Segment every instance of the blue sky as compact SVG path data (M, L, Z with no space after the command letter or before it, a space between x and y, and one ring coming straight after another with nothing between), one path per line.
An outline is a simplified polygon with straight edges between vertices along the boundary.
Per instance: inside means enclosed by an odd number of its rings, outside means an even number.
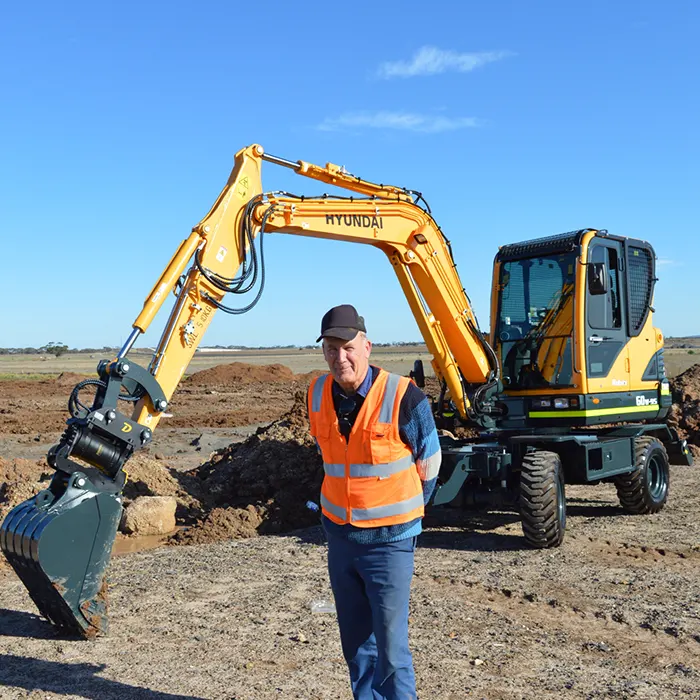
M53 341L79 347L122 344L151 287L181 241L208 210L228 177L234 152L253 142L287 159L338 163L364 178L422 190L453 247L457 266L483 328L488 326L491 266L498 245L585 227L651 240L659 256L656 321L667 335L700 334L698 246L700 5L694 1L474 2L327 3L125 2L5 4L0 25L0 146L0 232L6 257L0 287L5 304L0 347L36 346ZM243 317L218 314L202 344L305 344L314 342L323 312L336 303L354 303L366 318L370 337L379 342L419 339L419 333L388 261L370 247L270 234L266 239L267 285L260 304ZM313 195L324 191L313 182L266 163L263 187ZM165 318L165 310L139 345L155 345Z

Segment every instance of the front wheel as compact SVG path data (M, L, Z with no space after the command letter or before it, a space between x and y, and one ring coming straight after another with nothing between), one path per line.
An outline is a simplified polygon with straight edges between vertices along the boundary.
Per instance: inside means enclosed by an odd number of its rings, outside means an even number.
M622 508L629 514L649 514L659 512L667 502L669 486L669 464L666 450L663 445L658 439L648 436L644 436L634 439L634 468L631 472L615 477L614 481Z
M523 532L527 545L538 548L549 548L559 546L564 538L566 523L566 510L563 468L558 453L541 450L536 450L525 455L522 462L520 480L520 509Z

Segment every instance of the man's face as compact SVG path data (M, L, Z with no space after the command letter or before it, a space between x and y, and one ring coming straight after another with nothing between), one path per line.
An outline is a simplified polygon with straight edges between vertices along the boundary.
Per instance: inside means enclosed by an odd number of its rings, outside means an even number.
M369 366L369 359L371 351L371 342L360 332L350 341L337 338L327 337L323 339L323 352L330 371L334 378L343 389L350 391L356 391L364 379Z

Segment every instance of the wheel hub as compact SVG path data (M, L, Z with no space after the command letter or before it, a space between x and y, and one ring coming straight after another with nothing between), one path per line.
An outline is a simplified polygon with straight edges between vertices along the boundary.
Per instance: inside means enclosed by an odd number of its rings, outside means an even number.
M649 461L647 467L647 476L649 493L656 502L663 497L667 488L667 483L665 478L663 465L658 457L653 455Z

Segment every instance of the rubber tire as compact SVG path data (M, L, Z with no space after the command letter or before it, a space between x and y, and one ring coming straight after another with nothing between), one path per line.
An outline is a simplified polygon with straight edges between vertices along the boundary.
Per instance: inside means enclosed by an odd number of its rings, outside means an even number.
M523 458L520 477L520 511L523 534L528 545L535 548L548 548L560 546L564 538L566 523L566 510L563 468L558 454L550 451L538 450L527 454Z
M634 440L634 454L635 466L634 471L615 477L614 481L622 508L629 514L650 514L658 512L663 508L668 498L669 482L669 462L666 450L662 443L657 439L649 436L642 436Z

